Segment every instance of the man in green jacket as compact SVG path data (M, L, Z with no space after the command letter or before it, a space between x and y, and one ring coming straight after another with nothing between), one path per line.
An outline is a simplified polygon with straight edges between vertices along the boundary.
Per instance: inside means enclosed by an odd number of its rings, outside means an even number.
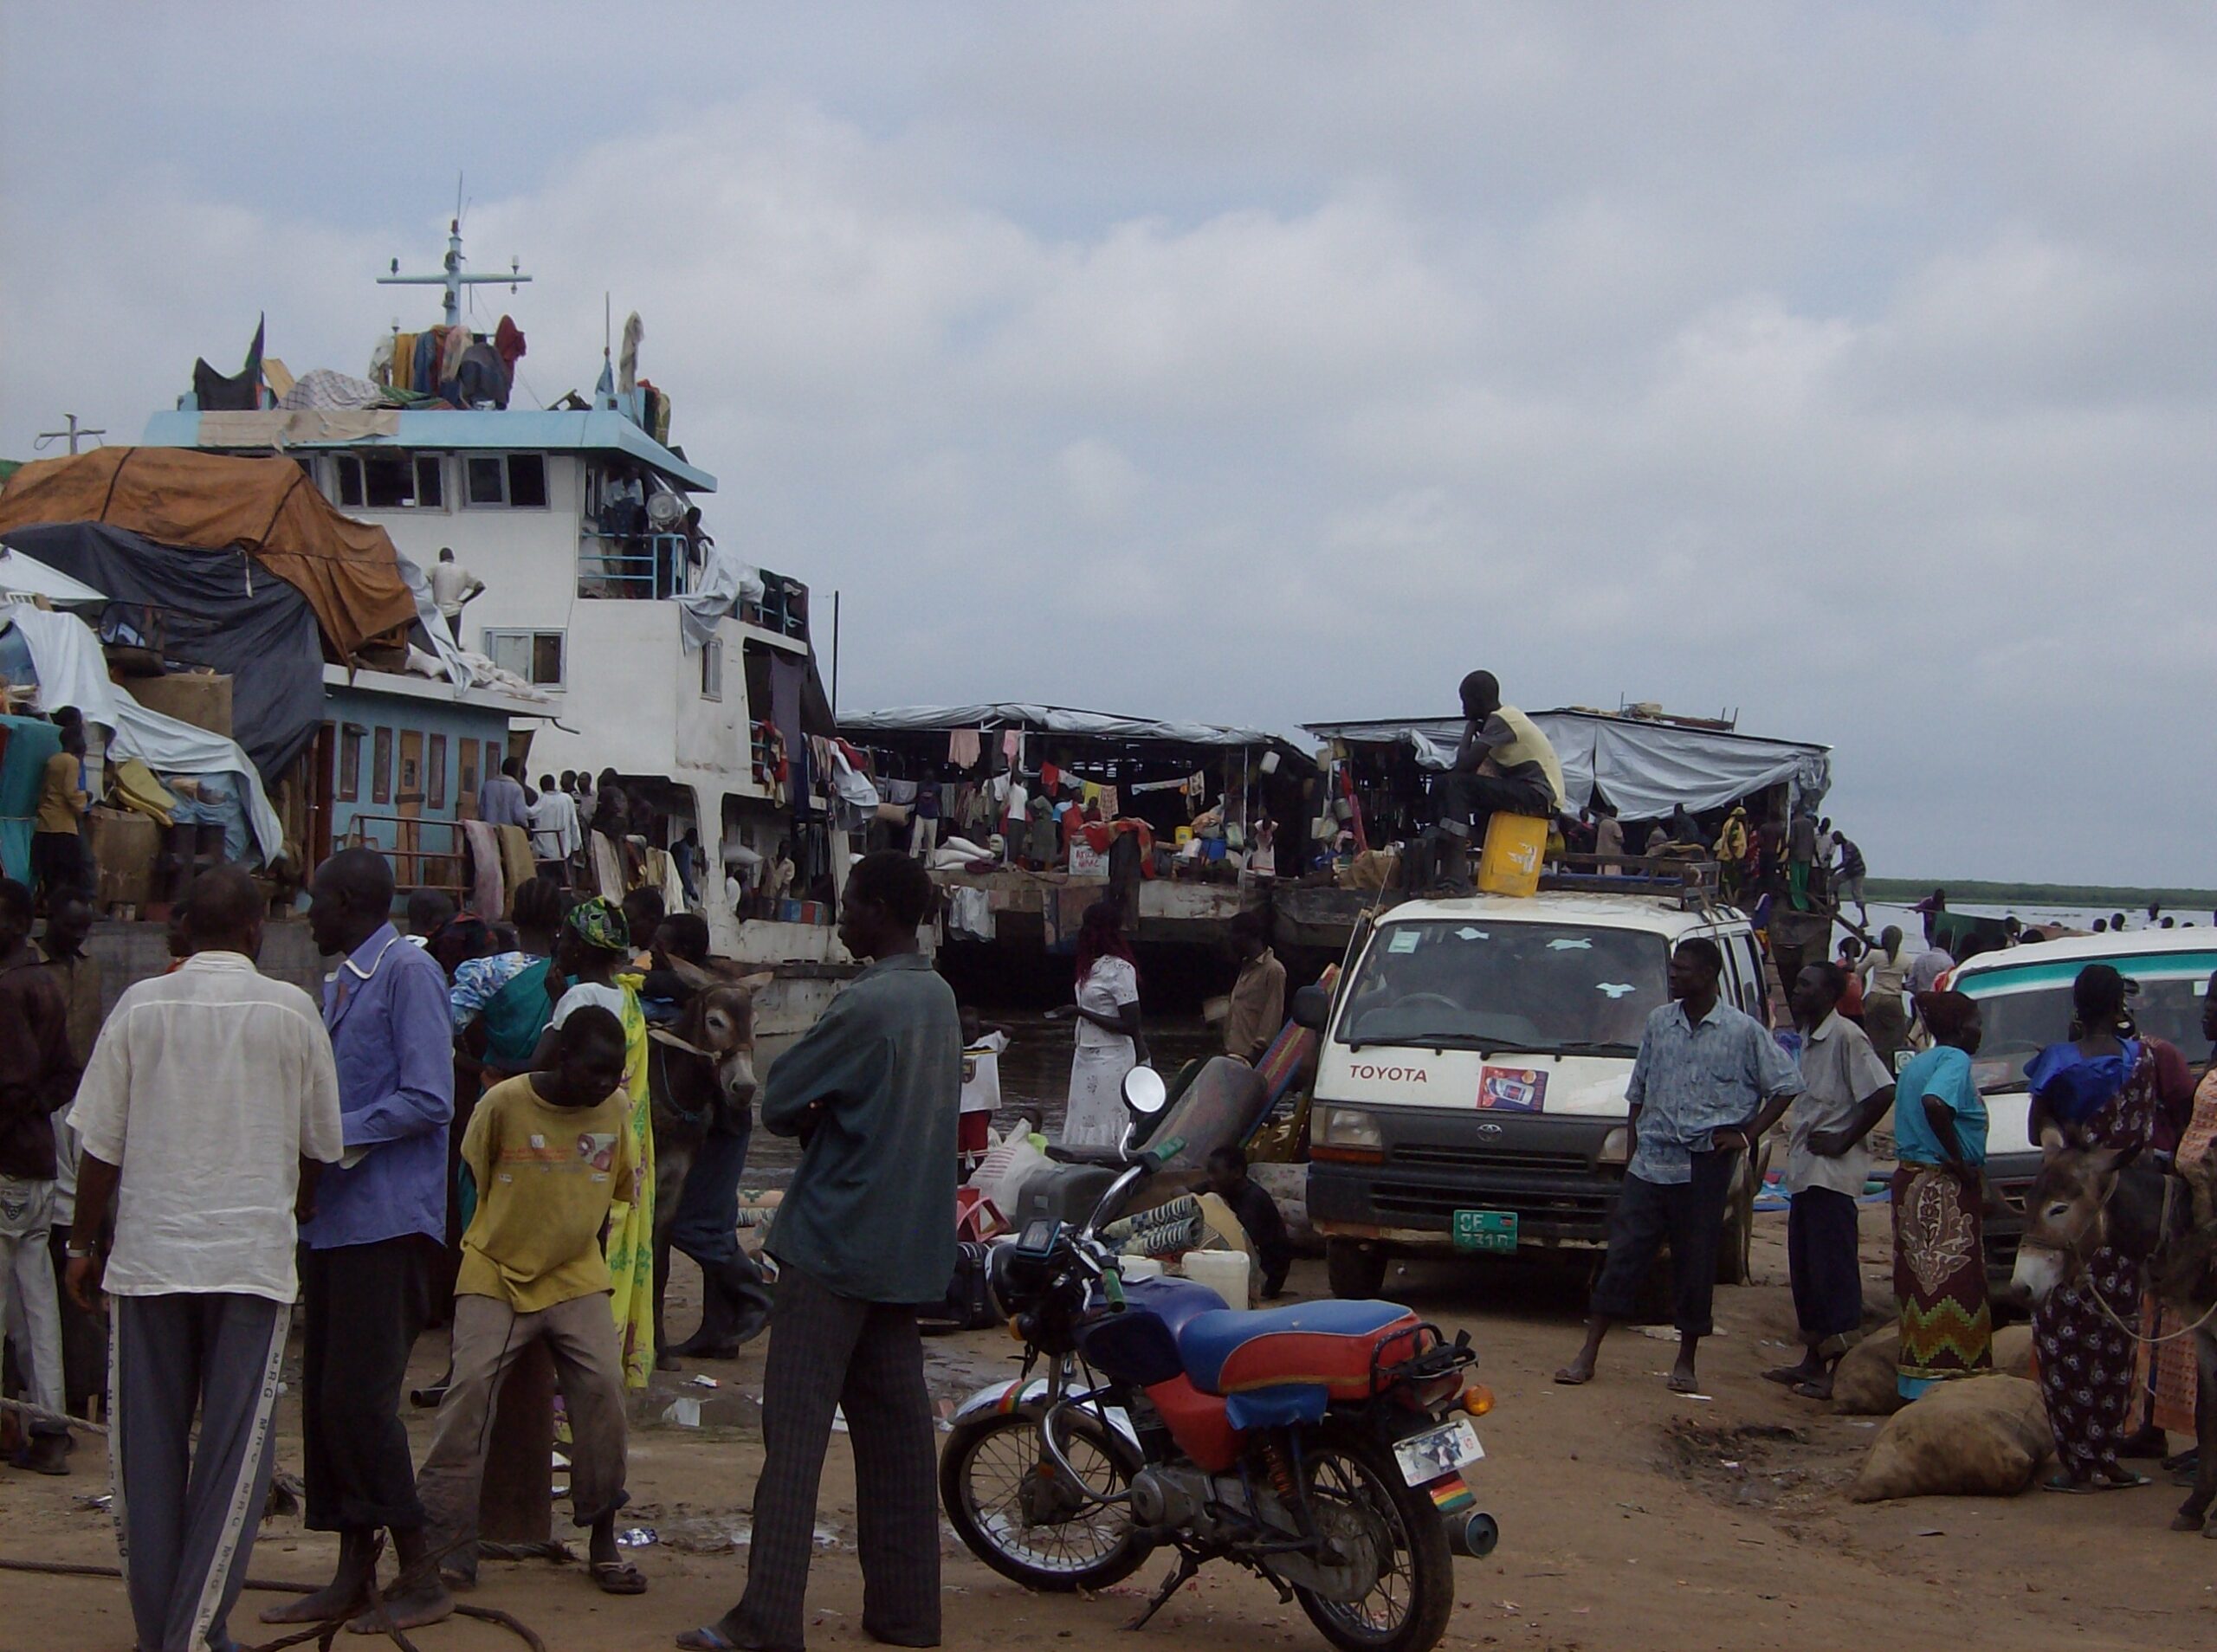
M682 1633L678 1645L710 1651L799 1652L821 1468L836 1407L843 1409L856 1464L866 1634L888 1645L935 1646L940 1638L940 1594L934 1431L915 1308L944 1298L955 1263L954 1191L963 1040L954 994L920 951L918 933L936 892L921 864L901 853L868 855L850 873L840 908L841 940L869 965L771 1070L759 1101L763 1127L804 1141L804 1157L766 1242L779 1265L762 1402L766 1457L756 1490L747 1585L742 1600L714 1624Z

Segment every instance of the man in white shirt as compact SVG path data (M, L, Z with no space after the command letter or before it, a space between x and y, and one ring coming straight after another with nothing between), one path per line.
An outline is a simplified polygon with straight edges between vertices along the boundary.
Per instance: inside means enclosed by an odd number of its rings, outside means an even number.
M457 646L462 641L460 622L464 605L486 589L483 582L475 578L456 560L451 547L442 547L437 561L429 573L434 603L445 620Z
M533 853L540 874L566 886L569 861L582 849L583 839L575 802L548 774L540 776L537 797L527 805Z
M230 1645L225 1623L244 1579L274 1462L274 1410L295 1283L296 1214L310 1205L318 1167L343 1154L337 1074L321 1016L306 993L256 971L265 902L237 868L219 868L197 878L187 894L189 958L172 973L140 982L124 994L96 1042L69 1118L82 1148L67 1286L88 1309L103 1288L113 1300L115 1391L109 1445L120 1547L127 1554L126 1588L141 1648ZM97 1242L120 1187L112 1251Z

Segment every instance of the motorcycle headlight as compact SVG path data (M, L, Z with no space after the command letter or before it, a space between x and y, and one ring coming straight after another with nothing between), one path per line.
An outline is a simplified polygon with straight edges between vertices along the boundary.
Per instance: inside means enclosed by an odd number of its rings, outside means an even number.
M1597 1163L1621 1165L1628 1163L1632 1140L1629 1126L1617 1126L1607 1133L1597 1155Z

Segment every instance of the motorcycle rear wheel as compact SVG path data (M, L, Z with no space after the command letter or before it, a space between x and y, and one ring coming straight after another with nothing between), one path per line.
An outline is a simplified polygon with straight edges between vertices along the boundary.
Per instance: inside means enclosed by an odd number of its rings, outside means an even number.
M1431 1652L1445 1630L1454 1602L1453 1559L1444 1526L1428 1494L1406 1484L1391 1449L1367 1435L1344 1427L1326 1433L1304 1453L1309 1507L1325 1529L1363 1534L1380 1555L1380 1576L1368 1594L1354 1603L1328 1599L1306 1588L1294 1590L1304 1611L1326 1638L1346 1652Z
M958 1425L947 1442L940 1466L940 1494L948 1521L968 1549L993 1570L1028 1588L1050 1593L1101 1589L1122 1580L1142 1563L1150 1547L1133 1532L1124 1507L1089 1502L1059 1522L1044 1523L1029 1515L1024 1500L1029 1478L1032 1495L1076 1501L1076 1487L1054 1484L1061 1474L1043 1451L1038 1417L1020 1412L990 1416ZM1056 1443L1089 1489L1099 1495L1118 1494L1128 1487L1141 1462L1131 1443L1095 1418L1064 1410L1057 1423Z

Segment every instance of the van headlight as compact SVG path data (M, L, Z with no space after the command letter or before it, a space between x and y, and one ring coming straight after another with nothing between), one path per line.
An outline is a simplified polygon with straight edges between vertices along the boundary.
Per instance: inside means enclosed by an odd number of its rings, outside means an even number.
M1367 1112L1354 1108L1328 1106L1316 1110L1311 1133L1311 1158L1355 1162L1378 1163L1383 1160L1383 1135L1376 1119Z
M1597 1155L1598 1164L1621 1165L1628 1164L1632 1143L1631 1133L1628 1126L1617 1126L1607 1133Z

